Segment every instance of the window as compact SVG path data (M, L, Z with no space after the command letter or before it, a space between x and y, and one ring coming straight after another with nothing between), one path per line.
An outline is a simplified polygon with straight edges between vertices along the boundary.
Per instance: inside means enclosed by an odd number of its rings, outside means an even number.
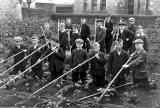
M105 11L106 9L106 0L101 0L100 11Z
M92 11L96 11L97 7L97 0L92 0L92 8L91 6L92 10Z
M88 0L84 0L84 4L83 11L85 12L87 9Z

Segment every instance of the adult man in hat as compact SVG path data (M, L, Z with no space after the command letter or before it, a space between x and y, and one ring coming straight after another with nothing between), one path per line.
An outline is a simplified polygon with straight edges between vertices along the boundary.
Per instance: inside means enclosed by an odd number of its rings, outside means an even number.
M136 33L136 27L135 22L135 18L132 17L128 19L129 23L128 29L135 35Z
M105 44L106 32L104 28L102 28L102 20L101 19L97 19L96 23L97 21L96 35L96 43L97 41L100 45L100 51L104 53L105 51L105 47L106 49Z
M116 41L119 37L120 38L123 40L123 45L122 49L123 49L128 52L132 49L132 43L134 38L134 34L130 31L125 28L126 27L126 23L125 22L121 22L120 21L119 26L118 30L119 28L118 32L115 37L116 37Z
M136 51L134 55L133 53L133 56L129 64L123 65L123 68L129 68L129 67L131 68L133 73L132 72L133 76L133 82L134 84L139 86L140 87L147 88L149 85L148 79L147 66L147 54L143 47L144 42L143 41L142 39L137 39L133 42L135 45Z
M88 42L90 35L90 29L88 25L87 23L86 25L86 19L84 18L82 18L81 21L80 34L82 40L83 38L84 43L83 44L83 49L85 49L89 50L89 46L88 48L89 44L88 46L89 42Z
M25 56L25 52L27 51L27 47L26 49L25 45L22 44L22 38L18 36L17 36L13 38L15 39L14 40L15 44L13 48L11 49L9 53L5 58L6 59L12 56L13 55L17 54L19 55L14 56L14 60L13 65L17 63L22 60ZM26 60L23 61L14 67L11 73L8 74L13 75L14 75L20 72L23 72L25 69L26 64ZM23 51L22 53L19 52ZM7 62L4 60L3 60L3 61ZM19 54L17 53L21 53Z
M108 53L110 53L110 49L113 41L112 30L113 32L113 23L111 21L111 17L109 16L107 16L104 23L106 25L104 25L106 29L106 36L105 41L106 49L106 53L110 54Z

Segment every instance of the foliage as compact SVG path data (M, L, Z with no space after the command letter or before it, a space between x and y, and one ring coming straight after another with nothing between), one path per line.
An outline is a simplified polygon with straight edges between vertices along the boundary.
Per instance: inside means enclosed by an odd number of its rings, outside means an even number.
M3 26L1 23L0 28L0 38L1 44L3 51L5 48L5 50L9 48L10 49L13 45L13 37L17 36L21 36L23 38L24 42L24 44L29 45L30 45L30 38L33 34L37 34L39 37L42 33L42 29L41 31L40 26L43 26L44 22L48 21L49 22L51 26L51 30L56 34L57 28L58 27L54 25L57 25L56 22L50 21L50 19L48 18L44 18L40 19L36 17L32 17L30 18L25 18L21 21L7 20L9 21L3 22Z

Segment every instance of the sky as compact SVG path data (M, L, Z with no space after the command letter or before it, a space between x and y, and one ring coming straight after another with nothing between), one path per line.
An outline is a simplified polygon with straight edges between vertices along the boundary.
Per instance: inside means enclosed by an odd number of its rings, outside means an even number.
M74 3L74 0L34 0L36 1L32 3L31 6L32 7L34 8L35 6L35 2L38 2L49 3L62 4L70 4Z

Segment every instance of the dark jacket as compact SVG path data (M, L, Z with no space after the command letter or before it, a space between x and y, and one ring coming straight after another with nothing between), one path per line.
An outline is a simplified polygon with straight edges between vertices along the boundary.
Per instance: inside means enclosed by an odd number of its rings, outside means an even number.
M112 38L112 33L111 33L113 30L113 24L110 20L107 24L107 22L105 23L106 31L106 41L109 40L113 39Z
M90 29L88 25L86 24L82 24L81 27L80 34L82 39L85 40L90 37Z
M128 56L127 52L122 49L121 53L119 56L116 50L110 53L108 64L108 74L112 75L112 77L114 77L126 62L128 60ZM128 74L128 70L125 69L124 71L123 69L119 76L119 78L123 79L124 78L124 74Z
M131 31L135 36L136 32L136 25L134 24L132 24L128 26L128 30Z
M88 57L87 52L83 49L77 50L79 49L76 49L72 51L71 55L71 59L70 64L71 68L73 68L77 66L79 64L85 61ZM77 71L81 71L79 72L83 71L84 72L87 68L88 70L88 63L86 63L77 69L79 70Z
M73 45L76 39L80 38L80 34L78 33L72 33L71 37L69 38L71 38L70 42L71 46Z
M69 46L68 35L66 31L62 32L60 32L59 36L59 40L60 46L63 50L65 52L68 48L69 50Z
M70 35L72 35L73 31L73 27L71 23L70 25L66 24L65 27L65 29L70 29L71 31L70 30Z
M103 52L105 48L105 44L106 32L103 28L99 28L99 26L96 30L96 43L97 41L100 45L100 51L102 51Z
M106 61L105 54L101 52L99 52L99 59L96 58L96 57L91 60L91 74L94 75L105 75L105 71L104 64L105 66L107 59ZM93 57L96 53L95 54L94 52L90 54L90 57Z
M137 79L148 78L147 67L147 54L145 50L141 50L140 52L135 54L132 58L130 63L128 64L130 68L131 66L131 68L133 71L133 76Z
M11 56L16 54L22 51L23 50L27 50L27 48L22 44L21 43L20 48L16 47L18 46L16 45L11 49L9 53L5 58L5 59L11 57ZM14 63L12 64L16 64L17 63L25 57L25 52L23 52L21 53L16 56L14 56ZM16 66L25 66L26 64L26 60L23 61Z
M51 54L48 58L49 65L49 69L50 71L54 71L55 67L57 71L63 71L64 69L64 64L65 54L62 48L60 47L59 46L58 51L59 52ZM46 52L41 56L41 60L43 58L52 52L53 52L52 48L50 48L52 47L48 48Z
M123 48L121 49L125 49L123 50L127 51L129 50L132 49L132 45L134 37L134 34L128 30L127 29L124 29L124 30L121 34L119 29L119 33L118 38L122 38L123 42Z
M37 50L36 52L30 56L30 62L31 64L29 65L32 65L36 63L39 58L40 58L42 54L42 50L38 50L37 49L41 46L38 45L34 50L34 46L30 47L28 51L28 55L35 51L36 50ZM33 67L35 69L42 68L42 62L39 63Z

